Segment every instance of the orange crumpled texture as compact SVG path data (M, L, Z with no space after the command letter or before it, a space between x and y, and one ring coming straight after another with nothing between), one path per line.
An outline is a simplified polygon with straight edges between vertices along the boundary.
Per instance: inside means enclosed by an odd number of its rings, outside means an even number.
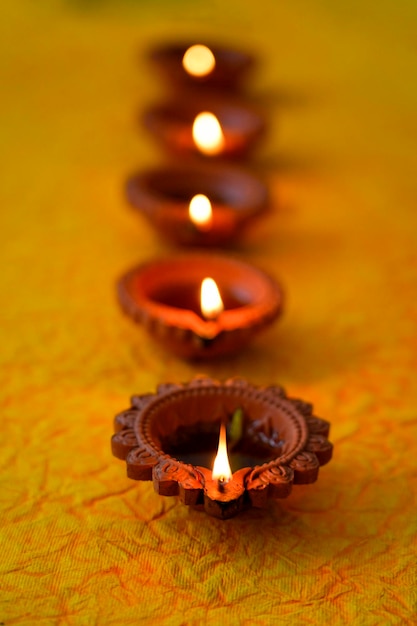
M308 0L284 3L237 1L218 3L47 0L43 3L3 1L0 20L1 142L1 393L2 435L0 489L1 512L0 623L10 625L195 624L414 624L416 612L417 306L416 113L416 5L403 0L395 5ZM263 62L251 88L270 113L271 131L253 164L271 186L273 210L233 252L280 277L287 291L286 317L239 355L215 364L192 365L165 353L119 312L114 293L115 278L134 263L167 252L167 246L127 207L120 189L128 172L160 161L163 156L137 124L137 111L165 89L140 56L149 43L196 33L257 49ZM111 457L109 444L113 415L126 406L131 393L153 391L159 382L184 382L200 371L221 379L240 374L257 384L282 383L291 395L313 400L317 414L331 421L335 454L315 485L295 488L288 499L224 522L186 508L173 499L157 497L150 483L135 483L126 479L124 464Z

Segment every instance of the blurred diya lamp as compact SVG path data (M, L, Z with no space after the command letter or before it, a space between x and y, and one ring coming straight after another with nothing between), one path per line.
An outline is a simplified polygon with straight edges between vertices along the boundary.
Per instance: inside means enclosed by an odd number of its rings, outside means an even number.
M184 504L203 509L209 514L222 519L230 518L248 507L264 508L269 499L284 498L290 494L293 485L316 482L320 466L328 462L332 456L332 444L328 441L329 423L313 415L312 405L301 400L289 398L280 386L257 387L241 379L229 379L223 383L204 377L195 379L187 384L164 384L159 386L156 393L132 396L130 408L115 417L115 433L112 438L112 453L118 458L126 461L128 477L135 480L152 481L156 492L164 496L178 496Z
M204 157L210 159L240 158L246 156L258 143L265 131L265 122L263 117L253 108L242 103L229 100L208 98L192 98L187 101L174 101L152 106L145 113L143 119L145 126L164 147L175 153L183 155Z
M161 342L165 347L181 357L190 358L209 358L231 353L239 350L259 332L267 327L281 314L283 305L283 294L280 286L264 272L244 262L223 256L200 253L169 257L148 262L130 270L118 282L118 297L121 307L134 321L143 325L153 338Z
M169 239L181 245L214 246L225 244L238 237L244 228L266 210L268 199L267 189L261 181L245 171L217 166L213 164L202 165L196 164L189 167L167 166L157 167L134 175L129 178L126 185L126 195L131 205L145 216L159 232Z
M173 43L155 47L149 54L149 59L160 72L165 80L182 89L186 87L207 87L211 89L236 90L252 68L255 61L253 56L245 52L215 45L178 43Z

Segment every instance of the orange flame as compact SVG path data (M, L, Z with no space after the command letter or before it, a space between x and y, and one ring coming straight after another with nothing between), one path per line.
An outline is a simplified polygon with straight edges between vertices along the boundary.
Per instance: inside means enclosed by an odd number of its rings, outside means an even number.
M212 278L205 278L202 282L201 289L200 305L203 316L208 320L216 319L225 308L216 283Z
M192 46L187 49L183 57L182 63L185 70L189 75L200 77L206 76L212 72L216 63L215 58L211 50L205 45L198 44Z
M225 425L222 423L220 427L219 441L217 454L214 461L212 473L212 478L217 480L221 483L227 483L231 479L232 475L227 452L226 431Z
M189 206L189 215L191 220L196 226L202 230L206 230L210 229L212 220L212 207L209 199L205 195L201 194L197 194L191 199Z
M192 132L194 141L198 149L205 155L212 156L219 154L223 151L225 144L225 138L220 124L216 116L209 112L202 112L197 115L194 121Z

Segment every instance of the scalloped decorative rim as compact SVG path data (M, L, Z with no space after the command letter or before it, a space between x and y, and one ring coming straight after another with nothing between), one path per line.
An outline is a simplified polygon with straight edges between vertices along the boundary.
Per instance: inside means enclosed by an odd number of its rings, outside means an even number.
M199 377L186 384L160 384L155 394L146 394L132 397L132 406L115 417L115 434L112 438L112 451L115 456L126 461L128 477L138 480L153 480L155 491L161 495L179 495L181 500L188 505L207 504L207 499L211 500L207 485L210 481L211 471L206 468L185 464L161 450L152 436L151 427L156 415L160 415L164 408L190 397L213 395L227 397L238 396L244 410L245 399L270 404L273 409L279 411L286 428L290 429L292 435L290 447L286 447L283 454L261 465L243 468L234 473L232 479L235 483L235 490L230 499L243 499L246 506L264 507L269 498L280 498L288 496L293 484L311 483L317 479L319 466L328 462L332 455L332 444L328 441L329 423L313 415L311 405L301 400L288 398L282 388L274 385L265 387L255 386L240 378L232 378L223 382L207 377Z

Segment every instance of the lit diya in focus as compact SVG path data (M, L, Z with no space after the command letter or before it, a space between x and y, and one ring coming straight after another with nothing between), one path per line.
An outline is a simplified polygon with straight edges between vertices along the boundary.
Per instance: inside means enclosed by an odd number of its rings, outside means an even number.
M239 350L256 334L271 324L282 313L283 297L281 287L267 274L247 263L224 256L204 254L190 254L160 259L143 264L129 271L118 281L118 299L123 309L135 322L143 324L150 334L179 356L189 358L200 358L215 357Z
M131 205L145 215L155 228L169 239L183 245L213 246L225 244L238 237L245 228L267 209L268 193L265 185L258 178L243 170L211 164L201 165L192 163L188 168L176 166L166 166L156 167L131 176L127 181L126 190L127 197Z
M170 44L157 47L150 52L149 58L168 81L181 88L188 87L208 87L212 89L235 90L247 76L254 63L254 57L247 53L229 48L199 43L181 43L179 44Z
M264 133L265 125L263 116L253 108L240 102L229 100L210 98L191 98L187 100L175 101L150 107L145 113L143 118L145 127L170 151L184 155L197 155L211 159L243 157L254 148Z
M304 484L316 481L320 467L332 458L332 444L328 441L329 423L313 415L312 405L297 399L288 398L284 390L279 386L257 387L241 379L230 379L223 383L207 378L196 378L186 385L166 384L159 386L156 393L131 397L132 406L115 417L115 434L112 439L112 451L115 456L126 461L128 477L137 480L152 480L156 493L165 496L178 496L184 504L202 508L209 514L219 518L226 519L251 506L259 508L265 507L269 499L284 498L290 494L293 484Z

